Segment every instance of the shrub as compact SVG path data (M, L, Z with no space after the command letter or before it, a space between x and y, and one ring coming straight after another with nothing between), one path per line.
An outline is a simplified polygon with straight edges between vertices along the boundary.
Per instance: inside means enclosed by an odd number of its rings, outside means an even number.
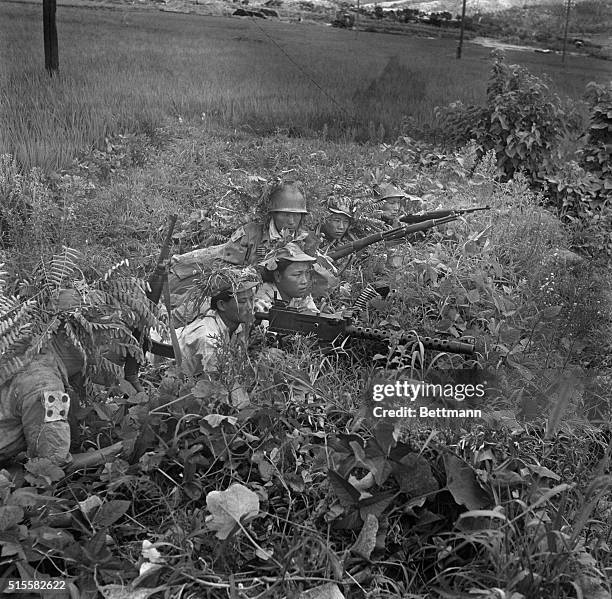
M610 144L612 137L612 82L605 87L592 82L587 85L586 97L590 107L590 121L585 145L581 153L581 162L583 167L599 179L597 190L597 195L603 199L605 195L609 195L612 190L612 148Z
M491 149L495 151L499 170L510 180L518 170L524 170L531 180L539 181L559 156L559 143L567 131L566 113L558 96L551 91L549 85L520 65L508 65L504 63L502 52L493 51L494 60L487 92L486 106L465 106L461 103L455 103L446 107L436 108L436 115L445 138L456 144L463 144L473 138L479 144L481 156Z

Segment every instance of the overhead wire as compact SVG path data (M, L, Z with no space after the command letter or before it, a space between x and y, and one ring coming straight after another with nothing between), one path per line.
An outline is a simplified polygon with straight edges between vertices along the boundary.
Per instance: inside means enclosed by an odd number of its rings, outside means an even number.
M271 43L275 45L286 58L317 88L342 112L349 118L352 114L329 92L315 79L313 75L309 72L290 55L280 43L279 43L260 26L255 17L250 16L251 21L259 30L263 35L269 39Z

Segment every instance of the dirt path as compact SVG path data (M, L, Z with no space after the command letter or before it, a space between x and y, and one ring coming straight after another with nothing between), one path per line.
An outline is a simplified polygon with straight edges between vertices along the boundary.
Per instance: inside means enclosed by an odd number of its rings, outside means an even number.
M475 43L485 47L496 48L509 51L521 51L547 53L554 53L559 54L562 52L537 47L520 45L508 43L491 38L481 37L476 37L468 41L471 43ZM583 52L573 52L567 51L566 54L573 56L581 56L586 54Z

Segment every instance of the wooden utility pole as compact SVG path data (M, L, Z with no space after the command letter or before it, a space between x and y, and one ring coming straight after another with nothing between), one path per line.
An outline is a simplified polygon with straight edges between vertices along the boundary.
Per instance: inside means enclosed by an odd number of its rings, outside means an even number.
M570 14L571 4L571 0L567 0L566 16L565 21L564 34L562 54L562 63L565 63L566 49L567 44L568 30Z
M44 40L45 68L51 77L59 71L58 40L57 36L56 19L56 0L43 0L43 30Z
M466 0L463 0L462 6L462 10L460 30L460 34L459 43L457 49L457 53L456 55L457 59L460 59L462 55L462 48L464 36L464 26L466 10Z

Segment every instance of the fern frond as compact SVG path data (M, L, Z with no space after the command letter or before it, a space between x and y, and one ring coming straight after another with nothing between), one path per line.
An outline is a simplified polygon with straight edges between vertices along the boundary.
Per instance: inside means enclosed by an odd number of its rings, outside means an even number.
M102 277L102 281L106 282L110 277L114 276L117 271L124 266L129 267L129 263L128 259L124 259L116 264L110 267Z
M43 331L37 335L37 337L26 353L26 358L31 359L44 349L59 329L62 323L61 319L55 316L49 323L45 323Z
M89 370L93 376L104 374L108 374L117 379L122 378L124 373L122 367L112 362L102 355L98 355L90 366Z
M71 324L68 320L64 320L63 325L63 329L72 345L79 353L82 359L83 363L83 372L86 368L88 359L86 351L77 333L74 329Z

